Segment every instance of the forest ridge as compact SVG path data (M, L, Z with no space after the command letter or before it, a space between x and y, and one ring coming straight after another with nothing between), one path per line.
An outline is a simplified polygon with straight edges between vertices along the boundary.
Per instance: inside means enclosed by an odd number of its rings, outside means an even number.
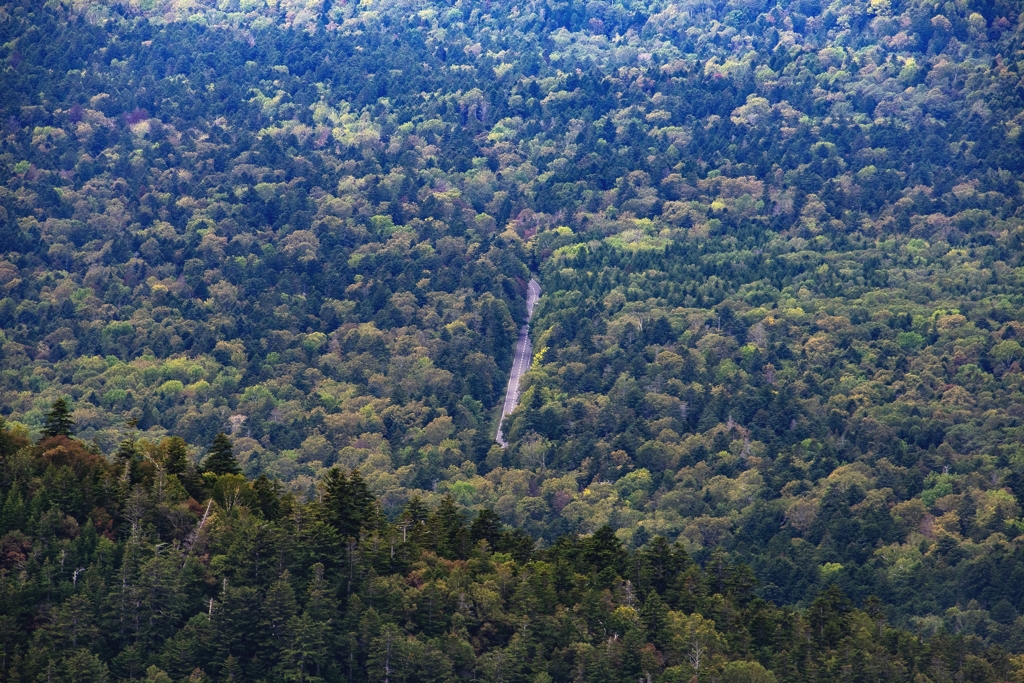
M1024 26L1018 4L1006 1L455 2L51 2L0 6L0 413L4 420L0 488L0 589L9 640L0 676L130 679L309 680L373 676L373 639L386 631L412 660L444 659L398 677L581 679L736 680L866 678L1004 680L1021 675L1024 592L1022 415ZM169 620L147 636L112 605L114 587L142 591L143 555L186 568ZM168 643L212 641L216 610L242 599L237 624L265 624L271 591L284 591L273 662L254 663L248 636L169 664ZM531 321L534 356L500 449L493 439L532 276L544 291ZM264 547L230 540L262 528L297 539L315 526L330 538L274 547L275 568L236 579L236 558ZM332 625L314 670L295 639L305 618ZM423 581L455 586L430 622L416 612ZM634 570L654 554L690 584L647 584ZM502 618L464 601L461 592L498 582ZM66 642L66 622L108 631L117 613L117 638ZM534 633L526 593L564 614ZM359 500L323 511L353 475ZM689 659L697 630L711 638L705 666ZM550 570L554 587L511 588ZM376 604L392 592L413 607ZM826 628L824 600L843 623ZM398 534L405 559L390 565Z
M581 539L565 536L541 552L521 529L504 529L495 512L485 508L469 519L448 496L431 512L415 497L391 524L357 472L329 471L320 497L304 504L262 475L253 481L211 465L238 465L215 450L201 474L184 467L179 438L168 439L157 458L146 458L126 445L113 464L60 433L34 445L16 433L0 427L0 472L8 495L0 522L5 530L0 570L0 639L3 680L94 682L110 681L365 681L443 683L459 681L720 681L740 683L833 680L981 681L1020 680L1024 661L975 637L941 631L926 640L888 624L877 597L857 610L835 584L827 588L802 612L776 606L756 596L757 581L748 568L717 551L702 568L678 545L657 537L634 553L626 550L608 525Z

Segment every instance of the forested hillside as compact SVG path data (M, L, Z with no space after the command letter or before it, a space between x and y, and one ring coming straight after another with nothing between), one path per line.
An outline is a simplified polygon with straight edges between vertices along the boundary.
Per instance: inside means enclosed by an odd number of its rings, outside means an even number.
M702 569L680 546L659 538L629 553L607 525L584 539L565 538L539 552L521 530L506 530L490 509L468 518L448 496L431 512L414 498L391 524L359 476L330 471L321 498L303 504L262 476L249 484L241 475L178 469L176 439L167 439L155 453L128 455L114 465L60 434L35 445L0 427L0 481L8 495L0 522L4 535L0 561L0 673L4 679L90 683L100 681L390 681L436 683L451 681L690 681L694 679L742 683L853 680L1020 680L1024 659L986 648L976 636L941 634L926 641L889 625L877 599L857 610L835 586L821 593L802 614L758 598L751 570L716 553Z
M579 616L596 600L612 611L645 605L652 589L626 570L665 545L708 586L698 605L666 586L655 590L678 620L702 613L730 643L698 678L721 675L724 660L755 658L784 681L863 665L839 636L811 653L811 605L827 599L858 607L847 623L886 618L904 631L844 631L860 648L881 647L903 663L895 678L943 680L979 658L964 680L1005 678L1024 631L1024 372L1024 14L1009 0L574 2L161 0L25 2L0 6L0 413L11 427L2 500L23 511L5 521L3 583L21 597L13 623L21 658L79 589L54 539L110 538L113 560L84 549L80 566L105 566L89 600L97 618L113 609L99 597L133 567L135 547L193 569L177 628L233 589L228 550L187 551L211 495L215 525L205 539L213 548L267 520L286 538L321 514L329 468L360 472L376 511L362 538L354 521L334 541L349 549L402 532L401 516L493 513L539 543L533 560L521 535L499 560L421 540L399 567L359 559L367 581L341 595L339 555L315 546L258 578L269 586L288 568L298 619L318 561L332 596L334 637L365 631L347 620L351 594L367 606L385 575L420 590L416 561L447 581L528 580L531 560L590 573L588 549L611 530L624 547L606 595L561 592L544 606ZM76 442L61 444L93 467L105 497L72 502L46 493L64 463L42 439L47 413L59 397L69 404ZM494 446L494 433L531 276L544 290L531 324L535 354L518 409L504 422L510 448ZM545 671L558 681L604 675L578 642L610 655L629 629L588 624L579 640L559 631L566 664ZM256 497L227 498L202 476L201 457L223 431ZM308 680L280 660L231 674L224 661L248 657L223 646L197 666L215 680ZM658 662L628 671L668 682L694 675L653 631L637 631L630 653L650 642ZM140 662L188 678L160 660L163 634L95 644L103 663L137 641ZM174 473L177 537L153 517L130 525L118 505L154 510ZM772 615L780 641L732 641L736 613L750 630L752 601ZM476 658L509 646L531 612L516 602L516 618L469 645ZM413 653L450 629L394 616ZM531 647L514 675L540 681L555 650ZM749 596L725 590L725 566L750 568ZM451 561L482 562L473 578L447 579ZM64 531L37 526L47 516L77 520ZM37 658L24 670L36 678L49 665ZM480 677L454 662L451 676Z

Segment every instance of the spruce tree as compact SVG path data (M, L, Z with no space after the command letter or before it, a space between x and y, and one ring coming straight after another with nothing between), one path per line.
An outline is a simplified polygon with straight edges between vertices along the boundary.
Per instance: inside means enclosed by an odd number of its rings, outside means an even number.
M138 449L137 441L132 437L121 441L115 454L115 456L119 461L124 462L134 463L141 459Z
M280 518L282 489L280 482L275 479L271 480L264 474L260 474L252 483L252 489L256 499L256 505L266 520L276 520Z
M348 484L348 479L344 472L338 467L332 467L325 476L323 481L324 491L323 504L327 522L339 530L343 526L347 511L351 506L351 499Z
M470 541L470 536L465 524L465 516L451 496L447 494L441 501L438 507L428 520L428 527L431 532L434 549L439 555L448 559L465 559L468 553Z
M501 538L502 528L502 522L499 516L490 508L485 508L480 510L470 527L470 540L475 543L485 539L492 550L496 549Z
M605 570L611 570L612 574L624 572L626 557L625 550L610 526L606 524L600 528L591 536L584 540L581 558L587 568L595 573Z
M398 528L402 530L403 534L403 542L407 541L411 538L417 541L421 540L426 530L425 526L429 513L419 496L414 494L405 507L399 517L398 522Z
M177 475L186 471L188 464L188 452L186 442L180 437L175 436L167 439L163 442L164 458L164 466L167 473Z
M73 435L75 424L71 417L71 412L64 398L58 398L53 404L46 417L43 432L46 437L54 437L60 435L69 437Z
M349 485L355 515L358 519L360 525L369 518L376 500L363 479L358 469L354 469L350 472Z
M328 522L334 526L343 537L358 537L361 527L370 515L374 499L358 470L353 470L348 478L339 468L335 467L330 470L325 478L325 492L324 501Z
M142 462L142 457L138 450L137 443L134 437L122 441L119 445L118 449L115 453L115 458L127 468L127 480L133 483L138 483L139 478L138 465Z
M407 520L414 525L424 524L428 517L428 512L420 497L414 494L405 507L401 516L402 518Z
M231 474L240 474L241 470L236 459L233 454L231 441L226 434L220 432L215 437L203 465L204 473L211 473L216 475Z

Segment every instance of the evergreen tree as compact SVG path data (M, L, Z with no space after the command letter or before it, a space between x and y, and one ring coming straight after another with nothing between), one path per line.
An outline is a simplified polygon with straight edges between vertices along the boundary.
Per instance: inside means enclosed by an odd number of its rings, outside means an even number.
M188 464L188 454L186 442L180 437L175 436L164 440L163 444L164 456L164 465L165 469L168 474L180 474L186 471Z
M350 474L349 481L349 487L353 503L353 509L359 515L361 523L367 519L370 513L370 508L375 504L376 500L369 490L358 469L353 469Z
M71 412L65 400L61 397L54 402L46 417L43 432L46 437L64 436L71 437L74 432L75 423L71 417Z
M119 445L118 449L115 453L115 459L127 469L126 477L129 482L137 483L139 479L138 467L142 460L142 457L139 451L137 442L133 434L130 438L122 441Z
M600 528L589 538L583 543L583 552L581 558L585 564L586 570L594 572L610 572L613 577L615 573L622 573L626 563L626 555L621 543L610 526L605 525Z
M407 520L414 525L419 525L424 524L428 516L427 510L420 497L414 494L405 507L402 514L402 518Z
M671 546L663 536L655 536L646 546L637 552L637 558L639 562L639 568L638 585L643 590L652 589L660 593L665 593L674 578L687 566L689 559L680 546Z
M137 443L134 437L121 441L115 454L115 458L121 462L133 462L139 458Z
M261 624L262 646L266 653L280 654L288 645L288 622L297 614L297 605L294 590L290 582L291 575L286 569L279 579L271 585L265 596L262 610L263 620Z
M483 508L477 515L470 527L470 538L473 543L477 543L481 540L486 540L492 550L497 549L499 543L501 538L502 528L502 523L500 518L491 508Z
M215 437L203 465L204 473L211 473L216 475L231 474L240 474L241 470L232 450L232 443L225 433L220 432Z
M271 480L262 473L252 483L252 489L256 499L256 504L266 520L276 520L280 518L281 512L281 500L282 488L280 482L275 479Z
M313 576L308 588L305 612L288 620L287 628L290 644L285 650L282 671L285 680L306 681L310 683L326 680L324 675L331 664L331 654L335 649L332 645L332 604L324 577L324 565L316 562L311 569Z
M348 477L338 467L330 469L325 478L325 488L324 505L328 523L335 527L343 537L358 537L360 529L369 516L374 499L358 470L353 470Z
M669 641L672 635L671 631L668 627L668 608L657 592L651 590L640 611L640 617L650 641L660 648L664 648Z
M370 643L366 666L370 680L385 683L397 683L404 680L407 675L408 655L408 641L401 629L397 625L390 623L384 623L380 629L378 636L372 639Z
M134 644L127 647L111 660L111 668L114 674L122 679L137 680L142 672L146 670L144 659L139 651L139 647Z
M21 528L25 520L25 507L23 499L20 493L17 489L12 489L7 495L0 513L0 535L12 530Z
M435 550L440 556L452 559L463 559L467 558L470 541L470 534L466 528L464 514L458 507L455 501L450 495L446 495L428 521L428 526Z

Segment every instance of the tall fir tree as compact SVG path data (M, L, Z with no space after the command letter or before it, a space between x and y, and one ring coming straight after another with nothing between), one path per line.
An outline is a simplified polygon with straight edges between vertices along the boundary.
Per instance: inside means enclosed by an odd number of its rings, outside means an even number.
M499 516L490 508L484 508L478 512L477 516L473 521L470 527L470 539L473 543L477 543L481 540L486 540L492 550L497 548L501 538L502 528L502 522Z
M56 400L47 414L44 426L43 432L46 437L52 437L61 435L69 437L73 436L75 424L71 416L71 412L65 400L62 396Z
M142 457L139 451L137 442L134 435L128 439L122 441L119 445L118 449L115 453L115 457L118 462L122 463L126 470L126 474L127 480L133 483L138 483L139 479L139 475L138 468L142 461Z
M177 475L185 472L188 466L188 452L186 442L181 437L176 436L165 439L161 446L164 453L164 466L167 473Z
M450 559L466 559L470 544L470 535L465 523L465 516L451 496L447 494L441 501L438 507L430 516L427 523L433 548L440 556Z
M203 472L217 475L230 474L241 474L241 469L233 453L232 443L226 433L220 432L215 437L203 465Z
M358 537L360 529L370 515L374 499L358 470L353 470L348 477L338 467L330 469L325 478L325 490L324 503L328 522L338 530L343 537Z

